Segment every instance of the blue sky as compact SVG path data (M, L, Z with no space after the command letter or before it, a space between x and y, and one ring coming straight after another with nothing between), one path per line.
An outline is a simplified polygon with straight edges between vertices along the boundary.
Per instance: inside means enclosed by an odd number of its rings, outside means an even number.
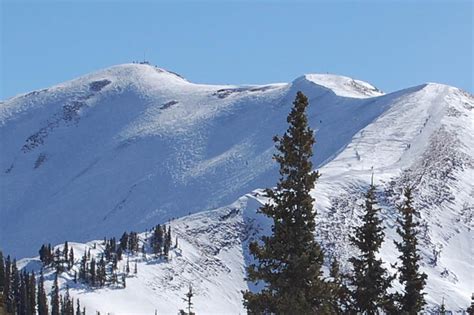
M230 83L234 84L288 82L305 73L326 72L346 75L367 81L387 92L427 82L447 83L473 92L473 1L330 1L326 2L262 1L189 1L185 2L133 1L26 1L1 0L1 78L0 100L21 93L50 86L107 66L143 59L144 54L151 63L179 73L191 81L201 83Z

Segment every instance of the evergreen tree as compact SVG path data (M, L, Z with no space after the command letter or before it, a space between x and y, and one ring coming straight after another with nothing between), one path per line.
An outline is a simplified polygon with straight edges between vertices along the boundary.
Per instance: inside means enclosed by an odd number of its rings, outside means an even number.
M88 263L87 265L88 260L86 251L85 250L83 257L82 257L80 266L79 271L79 279L81 279L86 282L88 281L87 277L88 271L88 267L87 269Z
M471 303L469 307L468 307L466 311L468 315L474 315L474 293L472 293L471 298Z
M6 277L5 262L4 260L2 251L0 251L0 314L6 313L6 306L5 289L5 285L7 280Z
M117 260L120 260L118 261L122 260L122 256L123 252L122 248L119 246L117 250Z
M54 261L55 265L58 270L61 268L59 267L61 262L62 261L61 256L62 255L60 250L58 246L55 250L54 255Z
M351 278L352 285L355 287L352 293L355 311L368 314L378 314L380 309L389 309L391 301L387 293L387 289L391 286L392 277L388 276L381 259L377 259L376 256L384 239L384 235L382 222L378 216L379 208L377 208L376 191L375 187L372 182L365 196L365 210L361 218L363 222L361 226L355 228L355 233L350 238L350 242L359 250L360 254L355 257L351 257L349 261L353 264L353 274Z
M53 261L53 257L51 249L51 244L45 245L44 243L39 250L40 259L45 266L48 265L50 265Z
M92 259L90 265L90 271L89 269L90 275L90 282L91 286L96 286L96 260L94 259Z
M11 266L12 266L12 270L11 274L12 278L12 293L13 311L12 313L14 314L19 311L20 306L21 292L21 284L20 273L18 270L17 266L16 259L14 259Z
M5 279L3 293L3 297L5 301L5 304L7 313L13 313L14 309L14 300L12 294L12 285L11 264L11 260L10 256L7 256L5 263Z
M54 282L51 293L51 315L60 315L60 299L59 290L58 279L58 275L59 274L55 273L55 277Z
M171 227L169 226L167 231L166 226L164 226L164 233L163 250L163 255L167 258L169 254L169 251L171 247Z
M38 315L48 315L48 303L46 293L44 286L44 279L43 270L41 270L38 284L38 288L37 292L38 296L37 301L38 299Z
M123 273L122 275L122 283L124 288L126 288L126 277Z
M74 265L74 251L72 247L71 248L69 252L68 262L68 266L70 270Z
M401 305L401 312L408 314L416 314L421 311L425 303L423 289L426 283L427 275L419 271L419 262L421 259L417 247L418 243L417 236L419 223L415 220L416 212L412 205L412 192L410 188L405 188L404 193L405 201L397 207L402 217L397 220L399 226L397 232L403 241L394 243L401 254L399 258L402 264L398 267L399 273L399 280L404 286L404 292L399 301Z
M68 243L66 240L64 245L63 252L63 258L64 256L63 260L67 262L69 257L69 248Z
M17 306L18 314L29 314L28 305L29 307L28 298L28 294L27 285L28 281L27 279L27 275L25 271L19 273L19 284L18 295Z
M5 284L5 264L2 251L0 249L0 293L3 293L4 288Z
M181 315L195 315L194 311L193 313L192 310L192 305L193 307L192 299L194 295L194 293L192 289L192 287L190 284L188 292L186 293L186 297L182 299L186 302L187 306L187 312L183 311L185 310L180 310L179 313Z
M114 270L114 271L118 269L118 260L116 255L114 255L112 259L112 270Z
M129 240L128 242L129 238L128 232L127 234L125 231L120 239L120 245L119 245L122 250L125 251L129 248L128 246Z
M439 315L446 315L447 312L445 306L444 298L443 296L442 303L439 308Z
M266 194L271 201L260 208L259 212L273 219L272 235L262 237L262 243L252 242L250 246L250 252L257 262L248 266L247 270L248 280L255 283L263 282L264 288L258 293L244 292L244 304L250 314L272 313L281 314L307 314L324 313L329 302L328 291L328 285L323 281L321 268L324 259L322 250L315 240L315 213L310 192L319 176L318 172L312 171L312 147L315 142L312 131L308 125L306 111L308 101L304 93L298 92L287 120L290 126L283 137L273 137L279 152L273 156L280 165L280 179L275 190L267 189Z
M332 307L335 313L340 314L345 314L349 312L350 306L350 292L345 282L347 277L345 274L341 273L339 263L335 257L333 257L330 267L330 274L331 282L330 280L331 295L330 293Z
M69 288L70 287L66 286L66 290L65 295L63 299L63 305L61 313L63 315L73 315L74 309L73 305L74 306L72 298L70 297Z
M28 300L29 306L28 310L32 313L30 314L36 314L36 307L37 303L36 298L36 280L34 272L32 272L30 276L28 278L28 287L27 285L28 293Z
M80 303L79 299L77 299L76 304L76 315L81 315L81 310Z

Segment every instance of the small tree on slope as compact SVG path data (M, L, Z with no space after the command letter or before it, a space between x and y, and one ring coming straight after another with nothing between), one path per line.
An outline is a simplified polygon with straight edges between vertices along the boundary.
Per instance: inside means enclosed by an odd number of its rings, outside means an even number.
M351 282L354 287L352 293L352 297L354 301L354 310L369 315L374 314L378 314L380 309L388 309L390 300L387 294L387 290L391 285L392 277L388 277L386 269L382 265L382 260L375 258L378 252L384 239L384 235L382 223L378 216L379 209L376 206L375 186L372 183L365 196L365 212L361 217L363 224L355 229L354 235L350 236L350 241L359 251L359 255L349 259L353 266L353 274L351 277Z
M275 137L276 147L279 152L273 156L280 165L280 179L275 190L267 189L265 194L272 200L258 210L273 220L272 235L262 237L261 243L254 242L250 244L250 252L257 261L247 267L247 280L256 283L263 282L264 287L259 293L244 292L244 304L250 314L272 313L281 314L309 314L322 313L323 309L328 306L326 295L328 291L327 285L322 279L321 267L323 262L323 252L314 237L315 227L315 212L313 206L313 199L310 194L320 173L312 171L312 164L310 159L312 155L312 147L315 142L313 135L313 131L309 128L306 113L308 101L304 93L298 92L291 111L287 119L289 127L283 137Z
M419 262L421 258L417 251L417 235L418 233L417 228L420 224L414 220L416 212L412 205L412 192L410 188L405 188L404 193L405 201L397 207L402 217L396 221L401 225L397 228L397 232L402 238L401 242L394 242L397 248L402 253L399 257L402 264L398 269L400 274L399 279L404 286L404 294L399 298L401 312L405 314L417 314L422 308L425 303L423 289L426 283L427 275L419 272Z

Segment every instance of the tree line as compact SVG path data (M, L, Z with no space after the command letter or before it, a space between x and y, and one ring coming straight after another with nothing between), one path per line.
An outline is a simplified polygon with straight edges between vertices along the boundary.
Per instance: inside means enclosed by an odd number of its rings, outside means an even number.
M173 246L177 247L177 237L173 245L171 234L171 226L157 225L151 231L151 236L141 240L137 232L124 232L118 243L115 238L104 238L102 243L103 249L98 255L91 254L91 249L95 251L98 247L96 242L92 248L86 248L81 258L77 259L73 247L66 241L62 247L58 246L54 248L49 244L43 244L39 250L39 258L42 264L38 279L33 270L30 274L25 270L19 270L15 259L12 260L10 256L5 257L0 250L0 310L7 314L28 315L32 314L45 315L49 314L56 315L85 315L85 308L81 309L79 298L75 302L68 292L70 287L66 286L64 295L60 295L60 287L58 283L58 276L65 272L73 276L73 281L87 286L91 288L95 288L113 285L125 288L127 275L138 273L137 260L131 269L129 258L131 256L151 254L157 259L169 260L169 251ZM51 292L47 293L44 286L44 273L48 270L53 270L54 280ZM123 270L119 270L118 262L124 259L124 252L128 259L123 265Z
M8 256L5 259L1 250L0 253L0 310L5 314L23 314L28 315L32 314L45 315L85 315L85 308L81 308L79 299L74 300L69 293L69 288L66 287L65 294L61 296L58 281L58 273L56 273L49 300L44 285L44 280L43 269L40 273L39 279L37 280L34 272L28 273L27 271L18 269L16 260Z

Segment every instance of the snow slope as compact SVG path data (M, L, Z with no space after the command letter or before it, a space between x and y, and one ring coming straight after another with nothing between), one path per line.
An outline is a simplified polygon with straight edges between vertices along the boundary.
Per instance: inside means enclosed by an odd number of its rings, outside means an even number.
M326 87L302 77L289 84L277 84L262 86L210 86L193 84L172 73L147 65L128 64L114 67L41 91L34 92L5 101L0 106L0 142L2 147L0 191L2 217L0 243L7 251L20 256L34 253L43 241L61 242L66 238L82 241L102 237L103 229L115 234L127 229L141 230L156 222L228 204L249 191L274 184L277 176L271 157L273 152L272 136L285 130L285 118L297 90L303 90L313 99L310 114L319 137L319 148L314 160L316 166L330 159L349 142L354 134L382 113L389 104L376 104L370 99L349 99L339 97ZM52 233L48 223L54 221L60 227ZM341 126L340 120L351 122Z
M254 213L263 198L246 194L258 188L270 187L276 183L278 171L271 158L273 151L272 135L284 133L288 111L297 90L303 91L310 99L309 118L317 139L313 163L323 173L314 192L318 214L318 235L328 254L346 258L353 252L347 244L347 234L358 221L361 197L374 171L388 236L381 254L389 262L395 262L397 253L391 241L396 238L394 223L396 215L393 203L398 201L401 189L405 184L415 185L417 206L421 213L423 269L428 275L428 301L433 308L444 296L450 309L457 310L468 306L473 280L472 222L474 205L473 116L474 100L472 96L456 88L438 84L427 84L387 94L364 82L340 76L319 74L305 75L288 84L273 84L261 86L214 86L193 84L173 73L148 65L127 64L106 69L54 87L9 99L0 103L0 179L0 232L0 246L7 252L22 257L33 255L43 242L60 243L67 239L80 242L120 234L126 230L143 230L176 217L172 225L181 241L169 265L140 262L138 276L128 282L126 289L103 289L92 292L78 288L72 291L91 309L119 313L149 313L155 309L162 313L176 313L189 283L197 287L196 311L208 314L243 314L240 291L248 287L243 280L248 238L259 236L269 222ZM119 303L126 296L128 303Z

